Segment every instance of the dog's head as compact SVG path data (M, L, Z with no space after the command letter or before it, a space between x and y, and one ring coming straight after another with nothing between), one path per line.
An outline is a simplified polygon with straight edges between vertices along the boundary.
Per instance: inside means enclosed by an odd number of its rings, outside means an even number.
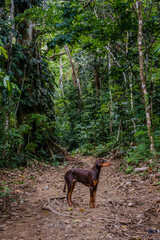
M107 167L111 165L113 163L109 162L108 163L105 159L99 158L101 159L97 159L95 163L96 163L97 166L102 168L103 167Z

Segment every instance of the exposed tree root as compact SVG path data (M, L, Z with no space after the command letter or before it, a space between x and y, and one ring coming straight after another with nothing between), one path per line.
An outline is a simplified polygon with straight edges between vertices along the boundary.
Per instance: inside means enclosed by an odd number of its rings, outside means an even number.
M45 203L42 207L43 210L48 210L55 214L60 216L67 217L75 218L76 217L69 214L64 214L57 211L53 208L50 206L49 205L51 201L51 200L60 199L65 199L65 197L52 197L48 199L47 202L48 203Z

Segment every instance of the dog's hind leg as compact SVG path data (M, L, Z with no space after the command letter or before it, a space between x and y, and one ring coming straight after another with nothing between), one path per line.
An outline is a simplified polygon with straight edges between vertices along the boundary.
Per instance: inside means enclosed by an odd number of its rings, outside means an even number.
M67 198L69 206L73 206L74 205L71 199L74 188L77 181L75 178L70 185L70 182L68 185L68 191Z

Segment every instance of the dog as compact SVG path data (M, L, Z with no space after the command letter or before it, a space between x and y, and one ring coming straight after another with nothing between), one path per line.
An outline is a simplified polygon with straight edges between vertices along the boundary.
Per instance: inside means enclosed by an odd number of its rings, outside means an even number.
M99 180L100 172L102 168L103 167L107 167L111 165L111 162L107 162L103 159L101 158L96 160L93 166L90 170L87 170L79 168L75 169L74 168L67 171L64 177L65 182L63 192L65 192L67 185L68 190L67 197L67 199L69 206L74 206L74 205L71 199L72 195L76 182L80 182L86 186L88 186L90 190L90 207L92 208L96 208L97 206L95 203L96 192Z

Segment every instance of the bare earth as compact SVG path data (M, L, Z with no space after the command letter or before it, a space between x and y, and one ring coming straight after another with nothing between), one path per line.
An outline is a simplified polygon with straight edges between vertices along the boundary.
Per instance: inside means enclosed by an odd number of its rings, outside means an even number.
M55 240L99 240L103 239L124 240L148 240L152 239L156 240L160 239L160 186L155 184L160 180L150 176L143 180L140 176L130 175L126 175L118 170L119 162L117 159L112 166L102 169L96 197L96 202L99 207L94 209L89 208L89 189L78 182L73 193L73 200L76 204L76 208L70 208L67 203L66 198L66 193L63 193L64 179L64 175L67 170L73 167L91 168L96 158L90 157L79 157L79 162L73 162L57 167L39 167L37 172L34 166L31 173L31 169L22 171L15 171L3 173L2 180L8 180L14 196L9 203L1 197L0 202L0 240Z

